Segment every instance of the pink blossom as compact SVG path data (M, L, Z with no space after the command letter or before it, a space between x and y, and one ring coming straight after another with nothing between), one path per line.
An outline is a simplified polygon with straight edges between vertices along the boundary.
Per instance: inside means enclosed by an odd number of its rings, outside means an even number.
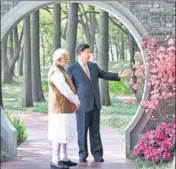
M168 94L167 92L167 98L170 98L174 96L174 93L169 92Z
M175 51L175 47L173 46L172 46L168 48L167 51Z
M138 89L138 85L136 84L134 84L133 87L133 89L137 90Z
M175 44L175 40L174 39L170 39L168 42L169 47L170 46Z
M146 112L151 112L159 107L160 101L173 97L175 94L176 87L175 86L176 73L175 52L175 39L171 39L168 41L168 45L166 44L160 46L157 39L149 37L147 37L143 39L142 47L144 48L148 55L145 65L146 71L144 71L144 64L142 63L138 63L134 65L135 71L132 78L136 77L137 78L137 82L138 84L133 84L135 83L131 80L130 79L130 84L133 88L137 90L139 87L138 85L144 79L148 78L148 83L150 87L150 95L148 100L140 104L145 108Z
M158 49L162 52L166 52L166 48L165 47L161 47Z

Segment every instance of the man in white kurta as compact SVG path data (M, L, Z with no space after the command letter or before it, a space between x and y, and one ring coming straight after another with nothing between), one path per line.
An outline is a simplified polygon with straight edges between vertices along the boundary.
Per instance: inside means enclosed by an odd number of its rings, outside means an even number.
M51 142L52 140L53 152L53 156L51 164L52 169L53 168L67 169L70 167L68 166L73 166L78 165L67 158L67 144L72 141L76 138L76 119L75 112L68 112L70 113L61 112L59 109L58 112L49 113L48 137L48 138ZM61 94L64 97L68 99L71 103L75 105L76 109L78 109L80 105L80 103L77 95L73 92L68 84L62 71L61 71L55 66L56 64L62 67L65 67L68 63L68 52L64 49L59 49L54 52L53 58L54 64L51 69L55 69L57 70L52 72L54 73L50 73L49 79L49 83L52 83ZM49 93L50 95L50 91L49 89Z

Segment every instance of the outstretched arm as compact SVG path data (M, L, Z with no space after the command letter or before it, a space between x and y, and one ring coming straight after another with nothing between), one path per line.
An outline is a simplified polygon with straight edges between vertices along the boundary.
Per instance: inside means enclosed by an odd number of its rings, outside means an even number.
M98 65L96 65L97 67L99 78L101 78L107 80L116 81L120 81L120 78L118 73L116 73L106 72L99 68Z

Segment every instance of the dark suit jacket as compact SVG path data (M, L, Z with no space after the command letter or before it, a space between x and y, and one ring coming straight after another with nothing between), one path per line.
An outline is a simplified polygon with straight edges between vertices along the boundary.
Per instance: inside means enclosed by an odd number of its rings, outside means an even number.
M83 113L88 112L93 110L95 102L96 104L98 109L101 109L100 95L99 86L99 78L101 78L107 80L118 81L121 79L118 77L118 73L109 73L104 71L99 68L97 64L92 62L88 62L88 67L90 72L91 78L91 80L89 80L89 79L79 63L77 62L75 62L72 66L68 67L67 66L67 71L71 78L76 88L76 91L80 101L81 106L78 112Z

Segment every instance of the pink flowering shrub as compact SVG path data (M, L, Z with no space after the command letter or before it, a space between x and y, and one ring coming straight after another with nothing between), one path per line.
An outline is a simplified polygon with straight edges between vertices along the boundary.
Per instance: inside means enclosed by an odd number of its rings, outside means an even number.
M163 123L160 125L158 125L156 129L151 131L149 131L143 135L135 147L132 153L135 157L139 157L143 159L151 161L155 163L164 162L169 162L172 160L174 151L175 143L175 135L176 123L174 122L173 122L169 124Z
M176 95L176 64L175 60L176 56L175 45L175 39L169 39L167 45L161 45L156 39L152 38L144 38L142 46L146 51L148 56L147 59L147 63L143 63L139 51L136 55L136 61L134 67L134 73L130 80L129 84L133 87L134 90L140 90L140 83L148 78L149 83L147 84L150 89L150 94L149 99L141 102L140 104L144 107L146 112L152 112L158 108L161 103L165 100L172 98ZM133 150L132 154L136 157L142 158L142 159L151 161L155 163L164 162L168 162L172 160L176 140L175 137L176 124L175 121L170 124L163 123L157 126L155 130L149 131L142 136Z
M139 84L147 78L148 78L149 78L149 83L146 85L149 85L150 89L150 96L149 100L140 102L142 103L140 104L145 108L146 112L155 110L159 105L160 102L167 99L174 97L176 94L175 89L176 91L176 77L175 46L175 39L171 39L169 40L167 45L159 45L159 43L156 39L152 38L144 38L144 40L142 46L146 51L148 55L146 66L146 72L145 71L145 67L143 63L139 52L137 53L137 57L135 65L132 67L136 70L135 71L131 78L129 83L133 88L135 90L141 90ZM134 81L134 77L136 77L138 81ZM147 77L147 72L146 74L147 71L149 76Z

